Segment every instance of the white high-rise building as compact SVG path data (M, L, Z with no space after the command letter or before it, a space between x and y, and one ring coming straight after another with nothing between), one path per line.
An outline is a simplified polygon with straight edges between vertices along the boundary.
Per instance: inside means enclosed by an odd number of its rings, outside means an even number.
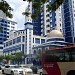
M41 14L40 14L41 16L40 15L38 20L32 20L33 23L34 25L33 25L33 29L34 31L33 32L35 34L35 33L42 36L46 36L52 30L56 29L62 32L62 12L61 12L61 6L55 12L51 12L51 11L50 12L47 10L47 6L49 5L51 1L49 1L40 7L42 7L42 11ZM27 8L26 11L28 11L32 13L34 12L35 13L36 11L34 9L32 9L32 3L29 3L28 7ZM25 20L27 20L27 17L25 17ZM37 22L38 22L38 25L37 25ZM31 17L29 16L29 17ZM39 26L37 27L37 26ZM39 27L39 29L38 28ZM38 29L38 30L37 29ZM37 30L37 31L36 30Z
M47 35L50 31L56 29L62 32L62 17L61 6L54 12L49 11L51 12L49 12L47 8L47 6L51 3L49 2L46 3L42 6L43 10L43 12L41 14L41 35L43 36Z
M57 10L52 12L47 10L47 6L54 0L48 0L48 2L41 6L42 8L41 16L40 16L38 20L32 20L33 26L33 35L35 32L36 36L37 34L41 36L45 36L48 35L49 32L53 30L58 30L62 32L65 38L66 43L67 42L74 43L75 37L75 0L65 0L64 4L61 5ZM32 4L30 4L30 6L29 11L30 9L32 13L35 12L37 12L33 9L32 8Z

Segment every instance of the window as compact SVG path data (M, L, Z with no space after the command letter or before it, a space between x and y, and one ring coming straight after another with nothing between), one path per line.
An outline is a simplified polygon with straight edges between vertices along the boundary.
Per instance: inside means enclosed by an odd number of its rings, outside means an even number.
M9 45L12 45L12 41L13 40L9 41Z
M46 17L49 17L49 14L47 14Z
M60 25L61 27L61 24Z
M47 33L51 32L49 31L51 30L47 30Z
M49 19L47 19L46 22L49 22Z
M5 68L9 68L11 66L5 66Z
M20 42L21 42L21 36L19 37L17 37L17 43Z
M41 39L41 44L44 43L45 43L45 39Z
M8 42L6 42L6 46L8 46Z
M25 36L22 36L22 42L26 41L25 40Z
M7 23L10 24L10 22Z
M36 43L40 44L40 39L36 38L35 40L35 44Z
M16 42L16 39L13 39L13 44L17 43Z
M6 46L4 42L4 48Z
M24 44L22 44L22 50L24 53Z
M75 18L75 13L74 16Z
M0 47L0 49L3 49L3 47Z
M15 25L15 23L11 22L11 25Z
M61 18L59 18L59 21L61 21Z
M46 62L53 62L51 61L56 62L57 61L58 62L62 62L60 61L66 62L71 61L75 61L75 52L71 51L72 52L68 51L64 50L65 51L61 50L63 51L59 50L61 51L57 50L59 51L49 51L45 54L47 54L45 57ZM72 48L71 50L73 50Z
M47 27L51 26L49 25L48 23Z

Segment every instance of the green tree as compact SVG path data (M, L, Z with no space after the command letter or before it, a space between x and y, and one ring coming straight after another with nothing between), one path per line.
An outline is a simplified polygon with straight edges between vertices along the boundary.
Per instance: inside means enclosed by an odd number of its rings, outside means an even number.
M8 64L10 60L11 62L10 63L13 63L15 58L15 56L11 54L12 55L7 55L3 56L3 60L4 59L7 61L4 63Z
M2 54L0 57L0 61L1 63L4 58L4 56Z
M22 61L22 56L24 56L24 53L22 52L17 52L16 54L15 52L15 57L19 65L20 61Z
M30 14L31 14L32 19L37 19L38 18L38 14L41 13L42 9L41 5L45 4L45 2L46 4L48 0L24 0L22 1L26 1L30 2L28 3L33 2L32 7L36 12L37 13L32 13L32 14L29 12L24 12L21 14L28 16ZM58 6L62 5L62 2L63 4L65 0L54 0L54 2L48 5L47 8L48 11L55 11L60 7Z
M11 14L11 10L12 12L13 10L10 6L5 0L1 0L0 3L0 10L1 10L5 13L7 17L12 18L14 16Z
M6 55L5 54L4 59L6 59L6 64L8 64L10 59L10 55Z
M14 65L15 55L10 55L11 64L12 62Z

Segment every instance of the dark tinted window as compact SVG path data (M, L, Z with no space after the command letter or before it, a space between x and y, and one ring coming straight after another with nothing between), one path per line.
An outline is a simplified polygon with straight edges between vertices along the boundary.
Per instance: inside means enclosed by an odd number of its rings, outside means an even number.
M52 51L54 52L51 51L45 54L47 54L45 57L45 61L48 62L62 62L60 61L66 62L71 61L75 61L75 51L65 51L65 49L62 53L62 51Z

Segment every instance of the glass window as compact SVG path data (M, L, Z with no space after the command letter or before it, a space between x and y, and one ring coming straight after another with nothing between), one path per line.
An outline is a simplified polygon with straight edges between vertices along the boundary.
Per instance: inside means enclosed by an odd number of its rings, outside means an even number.
M34 42L34 37L33 39L33 44Z
M20 42L21 42L21 36L19 37L17 37L17 43Z
M6 46L8 46L8 42L6 42Z
M41 39L41 44L44 43L45 43L45 39Z
M24 53L24 44L22 44L22 50Z
M64 62L75 61L75 52L71 51L67 51L63 50L65 51L50 51L49 53L49 50L46 54L45 58L46 62L59 62L63 61ZM71 50L73 50L72 48Z
M11 25L15 25L15 23L13 22L11 22Z
M40 43L40 39L36 38L35 39L35 43L41 44Z
M16 39L13 39L13 44L17 43L16 42Z
M0 47L0 49L3 49L3 47Z
M9 45L12 45L12 41L13 40L9 41Z
M25 40L25 36L22 36L22 42L26 41Z
M11 66L5 66L5 68L9 68Z
M4 42L4 46L5 48L5 44Z

